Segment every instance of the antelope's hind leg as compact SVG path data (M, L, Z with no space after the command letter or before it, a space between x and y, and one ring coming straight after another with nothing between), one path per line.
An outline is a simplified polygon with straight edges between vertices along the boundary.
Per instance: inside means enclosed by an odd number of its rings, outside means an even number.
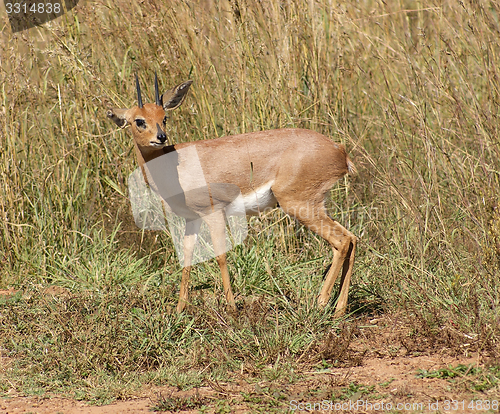
M302 200L283 201L279 200L281 208L288 214L294 217L300 222L316 233L328 242L332 248L333 252L333 257L332 264L327 274L322 288L318 298L318 305L322 307L326 306L330 298L332 290L342 267L342 273L340 289L340 294L337 303L335 315L337 317L344 315L347 306L348 294L354 261L356 245L356 237L341 225L329 217L324 206L323 198L315 202L311 200L306 201Z
M332 289L341 268L342 270L340 285L340 293L337 302L335 317L339 317L343 315L347 307L349 289L354 262L357 238L337 222L330 219L335 227L333 228L335 244L325 238L322 234L318 233L331 244L334 256L332 264L326 276L322 289L318 298L318 306L326 306L330 298Z

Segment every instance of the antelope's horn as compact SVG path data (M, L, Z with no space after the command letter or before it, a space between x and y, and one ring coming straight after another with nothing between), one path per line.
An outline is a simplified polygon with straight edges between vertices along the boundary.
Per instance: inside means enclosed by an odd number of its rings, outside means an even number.
M155 72L155 99L156 105L161 106L162 106L161 97L160 99L159 91L157 75L156 70Z
M136 80L137 95L138 101L138 106L139 108L143 108L143 104L141 94L140 86L137 74L135 74Z

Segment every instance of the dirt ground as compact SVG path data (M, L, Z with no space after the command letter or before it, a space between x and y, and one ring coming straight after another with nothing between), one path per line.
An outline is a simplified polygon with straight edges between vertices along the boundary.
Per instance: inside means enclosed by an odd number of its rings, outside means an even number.
M434 370L460 364L474 364L478 362L477 356L455 358L437 355L412 357L369 357L364 359L361 366L356 367L327 369L323 372L303 372L304 379L292 385L263 383L251 384L242 379L239 383L223 384L214 384L185 392L169 387L158 387L145 389L132 399L103 406L90 406L82 402L57 397L43 398L14 396L0 399L0 414L26 413L39 414L59 413L85 414L150 413L153 406L157 405L160 395L173 399L185 399L196 396L206 408L203 412L223 412L244 413L258 411L258 396L273 386L284 396L279 405L282 411L294 412L341 412L358 413L381 412L449 412L459 413L486 412L487 410L471 409L469 405L473 399L491 400L498 399L498 388L496 398L493 394L473 395L460 389L460 384L452 385L447 379L425 378L417 378L416 373L419 369ZM353 383L363 385L362 390L372 387L372 396L357 392L348 399L329 402L332 389L345 387ZM230 412L215 408L219 400L225 400ZM195 409L174 411L184 413L200 413L201 406ZM445 405L446 401L456 400L455 407ZM255 403L249 404L248 395L253 395ZM488 412L498 412L497 408Z

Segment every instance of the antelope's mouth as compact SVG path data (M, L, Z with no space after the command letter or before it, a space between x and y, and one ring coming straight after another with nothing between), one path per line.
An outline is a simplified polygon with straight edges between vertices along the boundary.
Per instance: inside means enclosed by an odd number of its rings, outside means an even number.
M165 142L161 143L163 142L157 141L150 141L150 145L154 147L161 148L167 145L167 143Z

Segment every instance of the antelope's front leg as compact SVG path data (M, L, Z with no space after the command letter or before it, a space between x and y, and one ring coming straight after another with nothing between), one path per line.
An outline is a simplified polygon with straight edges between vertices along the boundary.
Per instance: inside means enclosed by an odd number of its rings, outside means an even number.
M223 210L219 210L203 218L209 227L213 245L215 257L219 265L221 273L225 298L230 308L235 312L236 308L233 292L231 288L229 272L227 267L226 256L226 235L225 218Z
M177 312L180 313L184 310L189 298L189 286L190 274L192 267L192 261L194 248L202 220L195 220L193 221L186 222L186 227L183 246L184 264L182 276L179 299L177 307Z

